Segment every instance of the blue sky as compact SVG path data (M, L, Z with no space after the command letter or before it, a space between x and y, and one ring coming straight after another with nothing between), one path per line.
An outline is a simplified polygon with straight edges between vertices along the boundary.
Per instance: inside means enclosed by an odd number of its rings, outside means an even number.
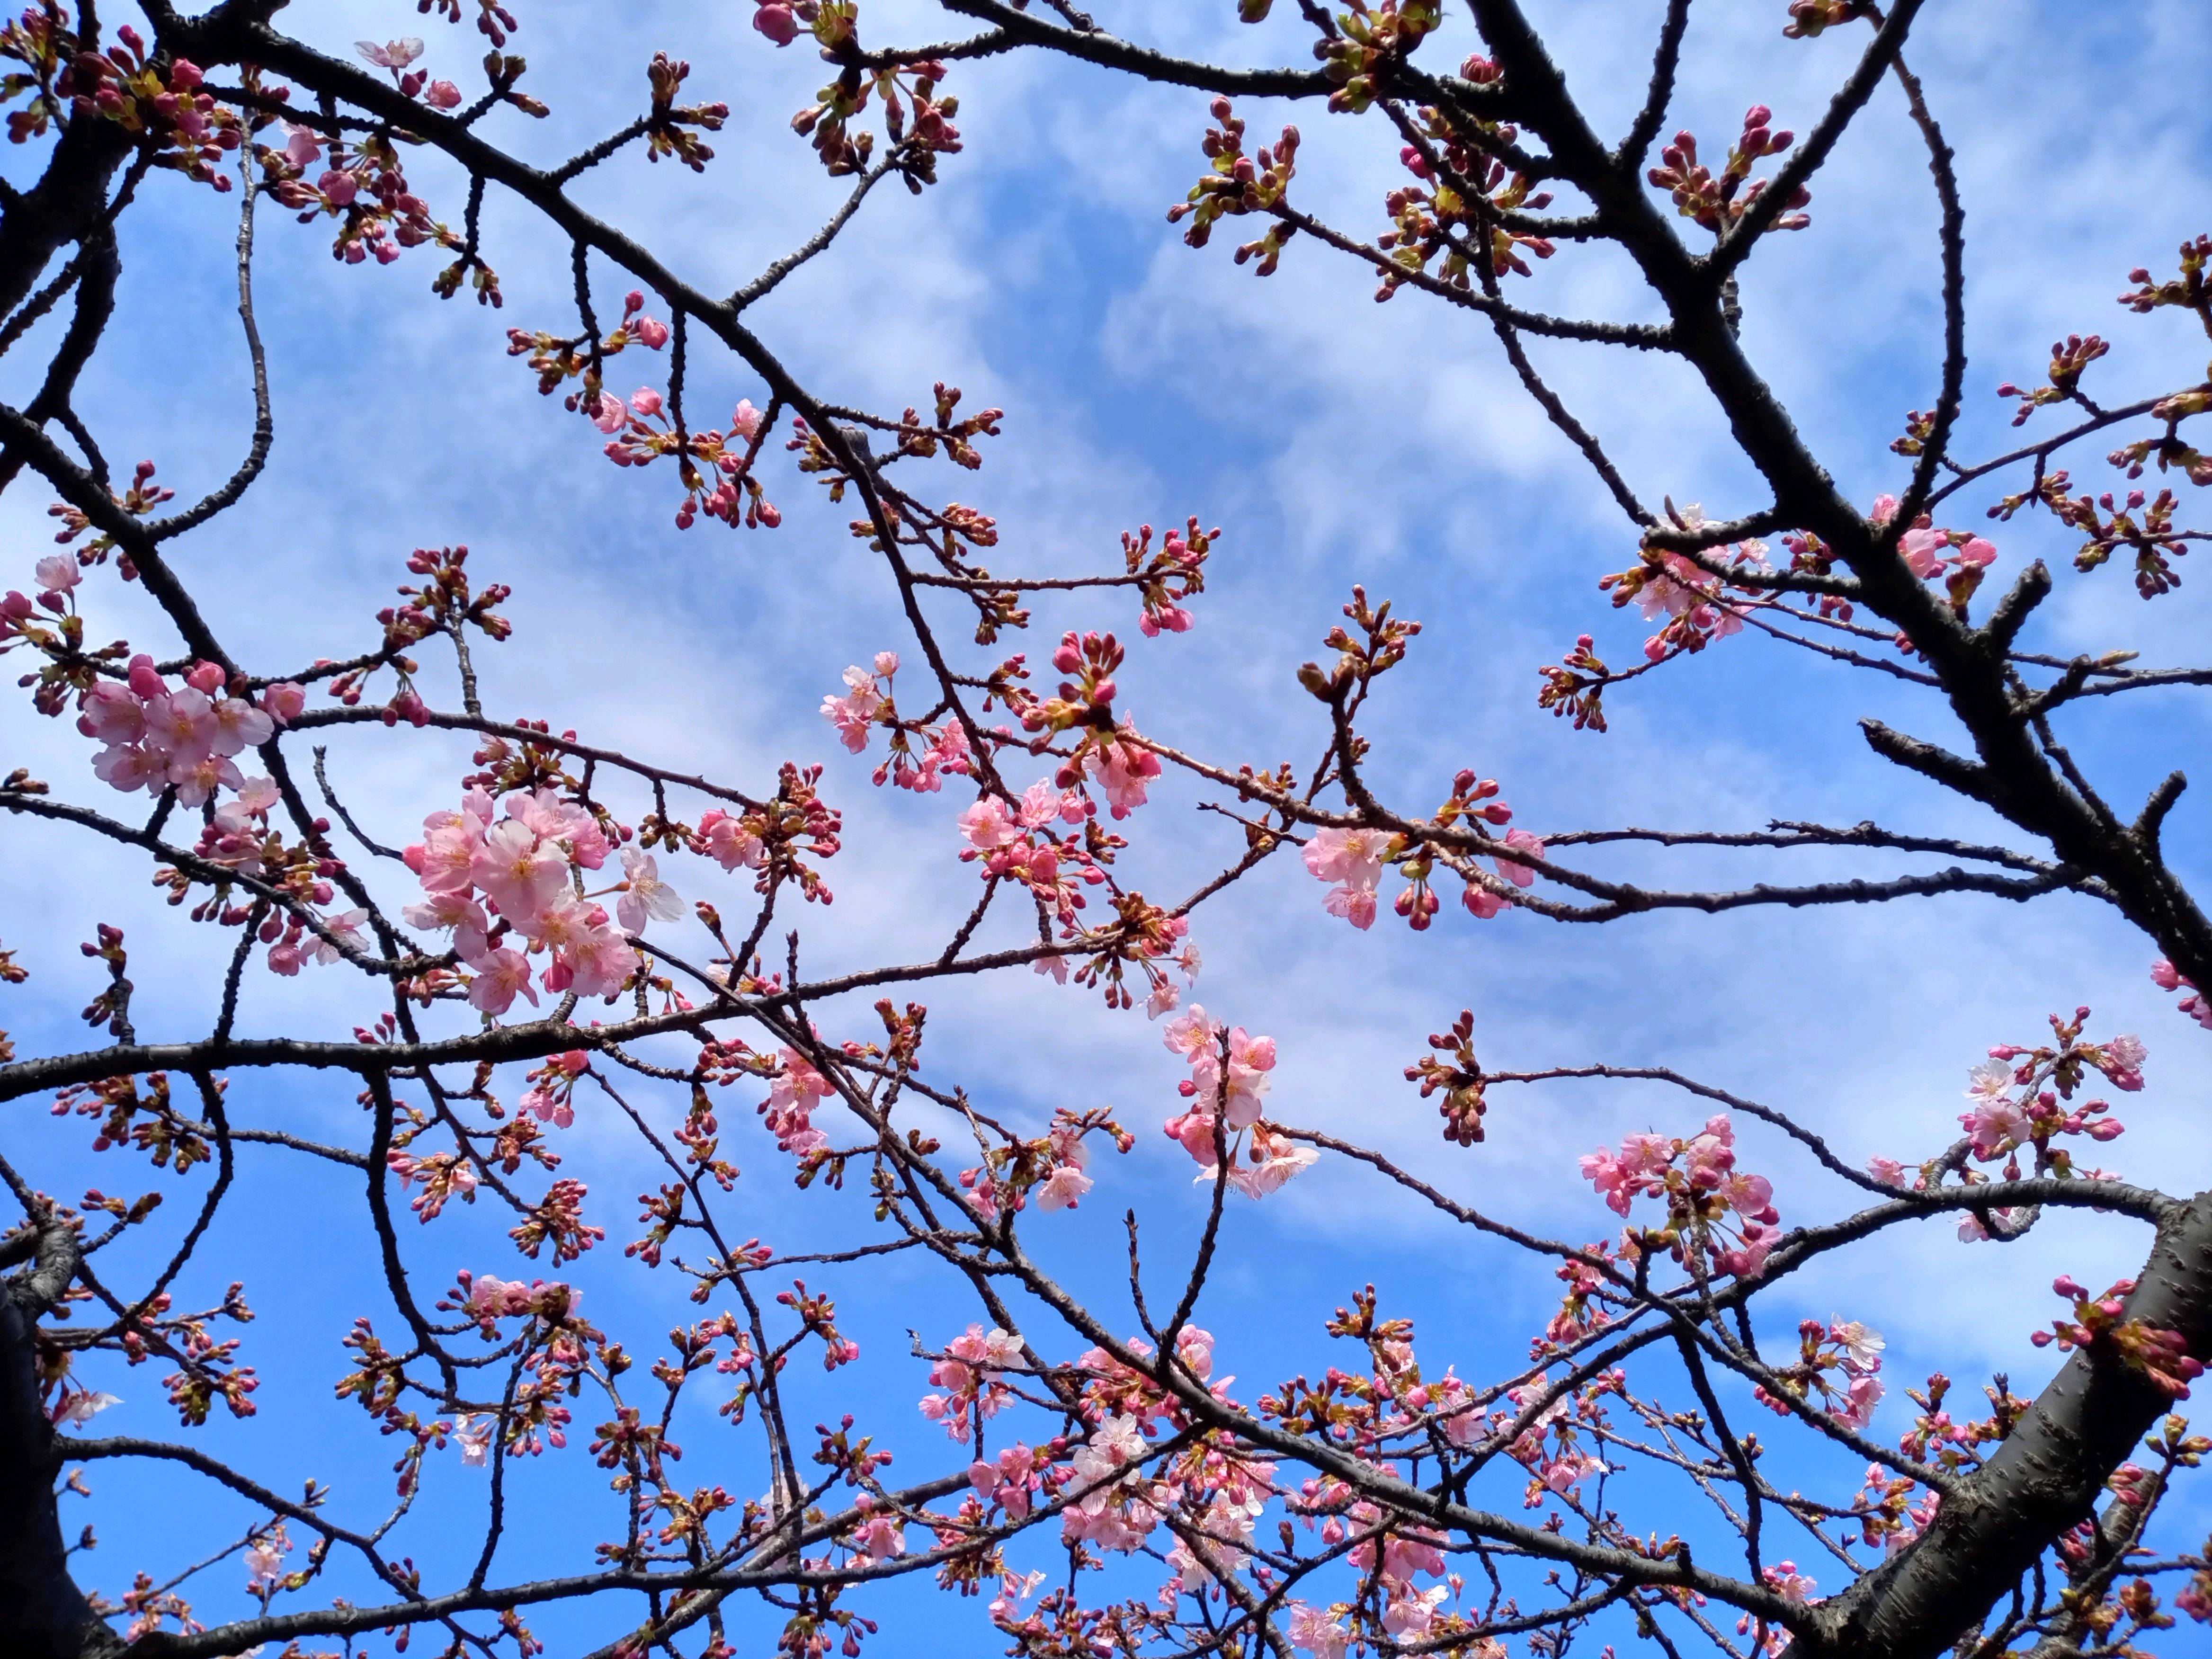
M942 379L1008 412L980 474L932 484L998 516L994 569L1048 574L1109 565L1137 523L1225 530L1191 635L1135 645L1122 698L1146 732L1217 759L1309 762L1322 740L1293 678L1354 580L1428 629L1407 667L1383 684L1376 774L1418 807L1462 764L1503 781L1522 823L1750 828L1773 817L1989 835L1991 824L1869 755L1853 724L1869 714L1941 740L1939 711L1847 672L1742 638L1621 690L1607 736L1577 734L1534 708L1535 671L1585 629L1611 661L1632 659L1645 629L1596 592L1595 578L1632 561L1626 526L1514 384L1480 322L1408 294L1379 307L1345 260L1296 244L1266 281L1163 222L1199 167L1205 100L1034 58L960 68L966 154L917 202L887 190L756 325L825 398L897 410ZM947 796L873 793L814 709L847 663L911 645L848 512L771 468L775 533L677 532L669 480L617 472L504 355L503 329L565 326L566 255L526 215L494 194L486 246L507 295L503 313L427 294L421 254L385 270L340 268L322 233L264 209L260 315L270 343L279 438L269 475L239 510L178 549L234 653L269 667L372 642L371 615L416 546L467 543L473 572L514 584L515 641L483 654L488 708L546 719L752 787L780 761L823 762L848 849L831 868L835 908L805 919L806 960L825 971L939 945L973 897ZM1574 1155L1632 1129L1688 1130L1691 1103L1626 1085L1565 1087L1494 1104L1484 1145L1439 1158L1433 1110L1398 1075L1470 1006L1491 1065L1663 1063L1790 1109L1851 1156L1917 1156L1947 1140L1966 1068L1991 1042L2033 1039L2051 1009L2094 1008L2151 1044L2150 1085L2106 1161L2173 1191L2212 1181L2200 1032L2175 1017L2144 973L2153 951L2113 917L2076 898L1645 920L1600 930L1448 914L1431 933L1355 934L1279 859L1202 915L1200 1000L1279 1039L1275 1108L1285 1121L1356 1134L1433 1171L1455 1194L1557 1233L1595 1239L1613 1219L1572 1176ZM2011 436L1997 382L2038 374L2052 338L2087 331L2115 343L2096 384L2131 397L2193 378L2204 343L2172 313L2136 319L2111 299L2203 228L2212 39L2199 8L1936 3L1911 53L1959 151L1969 215L1969 452ZM554 116L499 137L550 160L632 112L645 59L664 45L694 65L691 88L734 106L704 178L628 156L590 176L579 197L662 250L703 289L732 287L809 231L842 193L785 129L819 66L744 27L744 9L535 5L522 11L531 79ZM1934 392L1934 207L1910 131L1889 89L1815 184L1811 229L1771 240L1746 282L1745 337L1828 463L1866 499L1901 476L1886 442ZM1547 1275L1449 1232L1325 1162L1276 1199L1237 1212L1201 1315L1251 1390L1328 1362L1320 1321L1368 1279L1424 1323L1425 1358L1471 1378L1516 1364L1555 1287ZM185 1299L242 1276L262 1315L246 1350L264 1378L260 1416L204 1436L281 1489L313 1473L358 1518L389 1491L385 1445L327 1402L357 1313L393 1323L365 1249L351 1179L250 1163ZM1142 1019L1024 975L946 988L931 1004L931 1073L1040 1126L1055 1107L1111 1104L1140 1133L1048 1248L1103 1300L1117 1285L1118 1215L1134 1204L1160 1260L1196 1226L1182 1154L1157 1138L1179 1068ZM228 280L234 199L161 179L125 222L122 306L81 404L112 458L148 454L185 495L234 465L251 417ZM1899 1384L2008 1368L2017 1392L2049 1373L2026 1334L2053 1312L2046 1281L2110 1277L2139 1260L2136 1231L2056 1216L2026 1243L1971 1253L1944 1226L1901 1233L1815 1273L1777 1302L1889 1334ZM145 889L143 865L12 822L0 934L34 975L6 1006L21 1054L81 1047L74 1018L97 984L73 947L99 920L130 927L143 1033L204 1028L222 943L187 929ZM1539 355L1647 495L1701 501L1717 516L1759 504L1724 433L1680 374L1595 349ZM1745 105L1803 131L1844 71L1856 38L1782 40L1779 3L1715 5L1692 27L1678 120L1717 147ZM909 1325L935 1346L974 1316L926 1273L893 1267L837 1286L866 1358L798 1411L868 1413L916 1478L942 1455L912 1403L924 1369L902 1357ZM2201 635L2193 590L2143 606L2114 568L2075 579L2047 523L2020 521L1998 535L2002 574L2043 556L2062 572L2043 647L2181 660ZM167 1474L97 1470L88 1580L113 1593L248 1518ZM333 734L333 775L380 840L402 837L466 769L467 744L378 731ZM1616 129L1639 91L1657 7L1618 0L1536 6L1571 79ZM1380 125L1296 112L1305 141L1296 198L1349 231L1379 229L1377 199L1397 172ZM2203 751L2203 715L2172 692L2079 719L2081 750L2120 799ZM1094 3L1117 33L1227 61L1302 61L1293 11L1241 31L1227 3ZM202 1177L156 1176L18 1102L6 1139L44 1187L170 1190L173 1223ZM1178 893L1234 855L1179 785L1136 820L1148 893ZM848 1233L859 1217L796 1193L749 1127L740 1230L792 1249ZM526 1524L567 1553L542 1564L572 1571L611 1522L575 1448L528 1474ZM475 36L418 21L411 7L333 3L283 16L331 47L421 30L434 74L474 73ZM360 1015L337 970L279 983L257 975L244 1024L341 1036ZM1548 308L1632 318L1649 310L1617 259L1565 251L1525 290ZM615 1244L647 1174L613 1126L587 1117L568 1133ZM684 1313L678 1285L588 1261L587 1309L635 1323L635 1350ZM514 1265L482 1207L409 1238L423 1282ZM241 1109L357 1136L349 1092L325 1083L240 1079ZM97 801L82 743L64 725L9 717L9 761ZM1745 1162L1774 1175L1786 1224L1836 1213L1844 1199L1776 1146L1753 1140ZM688 1474L747 1493L762 1482L702 1404L687 1421ZM477 1478L450 1461L434 1473L417 1560L466 1534ZM88 583L93 635L166 644L136 591ZM105 1379L116 1432L175 1433L151 1377ZM1121 598L1041 608L1032 656L1063 626L1134 632ZM16 534L17 586L45 548L38 492L19 485L0 511ZM942 38L920 1L864 8L869 40ZM760 392L738 365L695 357L693 407ZM967 1610L896 1650L966 1652L990 1638ZM2168 844L2203 872L2202 797L2185 799ZM696 860L677 884L687 898L737 893ZM27 348L0 366L10 402L27 394ZM442 216L458 217L451 179L419 175ZM1701 885L1720 866L1685 855L1662 867ZM1285 113L1255 101L1243 115L1269 135ZM1886 1438L1907 1420L1897 1395L1876 1422Z

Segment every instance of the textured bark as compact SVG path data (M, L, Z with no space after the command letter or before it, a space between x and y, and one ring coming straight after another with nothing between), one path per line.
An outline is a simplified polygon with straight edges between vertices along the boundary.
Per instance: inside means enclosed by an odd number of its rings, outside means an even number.
M12 1659L70 1659L117 1650L122 1644L96 1616L69 1573L54 1484L61 1464L56 1435L39 1402L34 1321L59 1297L76 1269L76 1240L66 1228L49 1222L40 1230L33 1263L0 1287L0 1656Z
M1801 1659L1924 1659L1943 1652L2014 1587L2054 1539L2091 1515L2106 1480L2175 1402L2112 1352L2077 1350L1980 1473L1942 1507L1924 1536L1899 1558L1820 1609L1820 1629L1792 1646ZM2180 1332L2200 1359L2212 1355L2212 1192L2200 1195L2162 1229L2126 1309L2130 1317Z
M0 205L0 315L12 311L26 298L56 252L64 246L83 239L99 226L106 210L107 182L131 147L132 138L118 124L97 118L73 122L61 136L45 173L35 185Z

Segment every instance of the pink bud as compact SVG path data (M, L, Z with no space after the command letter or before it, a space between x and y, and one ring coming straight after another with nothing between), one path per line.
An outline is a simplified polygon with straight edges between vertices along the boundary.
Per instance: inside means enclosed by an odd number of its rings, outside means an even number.
M429 82L424 100L434 108L442 111L447 111L458 106L462 100L461 92L454 83L441 79Z
M780 47L788 46L795 39L798 30L797 21L789 6L780 3L761 4L754 20L754 27Z

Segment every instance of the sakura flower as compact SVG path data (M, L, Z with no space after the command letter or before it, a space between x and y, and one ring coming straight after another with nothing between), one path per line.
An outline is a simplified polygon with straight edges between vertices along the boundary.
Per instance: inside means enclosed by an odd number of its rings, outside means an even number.
M471 1416L456 1426L454 1438L459 1448L461 1461L465 1467L484 1467L495 1426L495 1420Z
M864 1522L853 1535L852 1543L856 1554L862 1562L879 1562L902 1554L904 1550L903 1528L895 1516L876 1516ZM860 1501L864 1506L871 1501L864 1493Z
M74 554L64 552L51 555L38 561L34 567L34 577L38 586L48 593L65 593L77 586L82 579L80 568Z
M1328 1612L1299 1601L1289 1602L1288 1637L1292 1648L1313 1655L1315 1659L1344 1659L1350 1637L1348 1630Z
M359 932L361 924L368 920L368 910L357 908L325 917L324 925L331 938L317 937L313 943L303 948L303 960L309 958L325 965L340 960L343 954L341 945L361 953L368 948Z
M1040 1569L1018 1578L1010 1573L1003 1576L1000 1593L988 1606L988 1613L994 1620L1006 1621L1012 1620L1019 1612L1019 1604L1040 1587L1048 1576Z
M1356 928L1364 931L1371 927L1376 913L1376 896L1373 888L1357 886L1347 884L1333 888L1324 899L1325 913L1347 921Z
M402 918L412 927L454 932L456 950L465 960L470 960L476 951L483 950L491 925L481 904L464 890L458 892L429 892L425 902L404 907Z
M96 683L85 693L77 725L81 733L105 744L125 744L137 743L145 733L145 706L138 696L127 686L104 680Z
M649 418L659 414L663 407L663 398L658 392L649 387L641 387L631 395L630 408L641 418Z
M568 862L558 848L543 845L538 835L518 819L509 817L486 831L482 846L472 854L470 876L506 916L522 925L562 891L567 879Z
M1383 1609L1383 1624L1386 1633L1397 1639L1418 1638L1427 1632L1437 1609L1449 1594L1445 1586L1438 1585L1424 1591L1415 1591L1409 1586L1401 1586Z
M1908 531L1897 544L1913 575L1925 579L1939 574L1944 567L1945 561L1940 555L1949 547L1948 534L1923 526Z
M1968 1098L1980 1101L2001 1100L2006 1097L2014 1081L2011 1067L1993 1059L1981 1062L1969 1072L1970 1084L1966 1092Z
M1470 881L1462 893L1462 903L1477 919L1487 921L1496 916L1507 904L1507 901L1485 886Z
M1304 861L1311 874L1323 881L1371 888L1379 881L1382 859L1392 836L1376 830L1324 828L1316 831L1303 852Z
M1961 1115L1960 1121L1968 1130L1976 1158L1986 1163L2030 1140L2033 1128L2027 1114L2015 1102L2003 1097L1983 1097L1972 1111Z
M843 696L826 696L821 707L822 714L836 726L842 741L849 752L860 753L866 747L875 714L884 701L872 675L866 670L856 665L848 667L842 677L848 690Z
M742 866L758 868L764 856L764 848L760 839L745 828L742 821L718 809L708 811L701 819L697 835L705 852L726 872Z
M1815 1580L1798 1572L1793 1561L1786 1560L1764 1570L1763 1576L1768 1585L1780 1593L1785 1601L1794 1605L1806 1605L1816 1587Z
M176 789L179 805L194 809L204 804L221 787L235 787L243 780L234 763L226 757L204 753L196 757L172 757L167 771L167 782Z
M103 1392L84 1391L66 1395L56 1407L53 1420L57 1427L68 1427L85 1423L98 1413L110 1407L123 1403L119 1397Z
M962 812L956 822L962 834L976 851L988 852L1004 847L1019 838L1019 823L1003 801L995 796L984 796Z
M1541 861L1545 856L1545 847L1542 841L1529 832L1519 828L1508 830L1504 839L1506 846L1525 854L1528 858ZM1527 888L1535 880L1535 872L1525 863L1502 859L1494 859L1498 873L1518 887Z
M295 125L288 122L283 124L286 137L283 152L293 164L303 169L321 160L321 136L311 128Z
M1863 1431L1871 1421L1875 1407L1885 1394L1885 1387L1879 1378L1872 1375L1859 1375L1852 1377L1848 1384L1844 1404L1832 1413L1837 1422L1848 1428Z
M2140 1038L2131 1035L2121 1035L2102 1045L2104 1061L2100 1068L2115 1087L2129 1091L2140 1091L2143 1085L2142 1067L2147 1056L2147 1048Z
M266 742L275 730L272 716L243 699L227 697L216 702L212 710L216 731L210 746L217 755L232 756Z
M532 985L530 967L524 955L510 948L483 951L468 962L477 974L470 986L468 1002L481 1012L495 1016L507 1012L518 994L526 997L534 1007L539 1000Z
M1162 775L1162 764L1158 757L1125 740L1100 745L1098 782L1109 802L1111 817L1120 820L1146 802L1148 783Z
M432 107L441 111L449 111L458 106L462 100L462 94L453 82L434 79L429 82L424 94L424 101Z
M733 434L750 441L758 434L763 416L748 400L740 400L731 416L731 428Z
M145 707L145 741L149 748L173 760L194 760L210 754L218 730L213 707L207 696L188 686L149 698Z
M573 939L544 977L549 990L573 990L579 998L609 997L622 990L641 963L636 951L613 929L605 925L605 913L594 908L592 915L599 919Z
M1202 1006L1194 1004L1181 1017L1163 1028L1164 1043L1172 1052L1188 1055L1210 1044L1219 1028L1206 1014Z
M1258 1120L1261 1102L1272 1085L1267 1074L1276 1065L1276 1049L1273 1037L1252 1037L1240 1026L1229 1032L1230 1052L1224 1114L1231 1129L1245 1129ZM1210 1103L1223 1097L1219 1058L1211 1044L1191 1053L1192 1093Z
M1050 1211L1077 1207L1079 1199L1093 1187L1094 1182L1075 1163L1055 1164L1048 1178L1036 1188L1036 1200L1040 1209Z
M628 889L617 903L617 915L623 930L633 934L642 933L649 917L669 922L682 919L685 908L680 897L659 878L656 859L633 848L623 851L623 859Z
M1243 1194L1256 1200L1279 1189L1285 1183L1318 1161L1318 1152L1269 1133L1263 1126L1255 1127L1248 1165L1231 1170L1231 1181Z
M262 706L278 725L286 725L303 711L305 705L305 689L295 683L281 682L264 688L262 696Z
M253 1541L243 1556L243 1563L249 1572L248 1589L263 1595L275 1589L287 1575L282 1559L292 1547L282 1522L276 1522Z
M395 71L404 70L420 56L423 49L423 42L420 38L406 37L380 45L368 40L356 41L356 49L360 56L373 65Z

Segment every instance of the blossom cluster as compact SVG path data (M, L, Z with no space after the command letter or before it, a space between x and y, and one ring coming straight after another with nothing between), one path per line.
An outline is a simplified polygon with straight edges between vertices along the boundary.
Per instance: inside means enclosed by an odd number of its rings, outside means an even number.
M240 790L246 782L233 757L270 739L277 724L297 715L305 705L302 688L287 682L264 687L258 700L231 694L228 672L217 664L197 661L183 675L183 684L172 687L148 655L131 658L125 680L99 680L83 693L78 729L103 745L92 763L96 775L117 789L161 794L173 787L179 805L198 807L224 788Z
M1191 1075L1178 1084L1179 1092L1192 1103L1188 1110L1165 1121L1164 1133L1182 1146L1200 1168L1195 1182L1210 1182L1221 1178L1225 1160L1227 1182L1237 1190L1255 1200L1272 1193L1317 1160L1316 1152L1287 1139L1261 1117L1262 1103L1271 1087L1277 1054L1273 1037L1250 1036L1243 1027L1224 1028L1208 1016L1202 1006L1194 1005L1164 1028L1164 1041L1170 1051L1185 1056Z
M2052 1282L2052 1292L2073 1304L2073 1318L2055 1321L2050 1329L2033 1332L2029 1340L2039 1347L2056 1343L2061 1352L2100 1345L2112 1350L2127 1364L2175 1400L2189 1398L2191 1383L2205 1371L2203 1364L2188 1353L2188 1340L2181 1333L2126 1316L2125 1302L2136 1288L2134 1279L2122 1279L2094 1297L2069 1275L2061 1275Z
M1780 1234L1771 1182L1765 1177L1738 1170L1732 1126L1727 1115L1715 1115L1697 1135L1685 1139L1642 1133L1626 1137L1617 1154L1602 1148L1579 1158L1581 1171L1616 1213L1626 1217L1636 1197L1663 1198L1668 1205L1668 1224L1654 1240L1686 1264L1700 1252L1708 1254L1713 1270L1741 1278L1756 1276Z
M2183 990L2189 993L2176 1004L2177 1011L2194 1019L2208 1030L2212 1030L2212 998L2207 998L2191 978L2179 971L2170 961L2162 958L2153 963L2150 977L2160 988L2166 991Z
M1395 867L1407 881L1393 906L1415 932L1426 929L1441 904L1429 884L1438 854L1416 835L1364 826L1316 829L1303 849L1303 861L1315 878L1333 884L1324 901L1324 910L1362 930L1370 927L1377 913L1377 891L1384 868ZM1543 840L1525 830L1510 829L1500 839L1489 836L1489 826L1504 827L1513 818L1512 808L1498 798L1500 785L1465 769L1455 777L1452 794L1431 820L1439 830L1463 822L1480 837L1477 845L1503 848L1491 857L1495 877L1466 857L1453 865L1464 881L1462 902L1478 920L1491 920L1508 905L1511 890L1530 887L1547 851Z
M1800 1356L1796 1363L1776 1370L1778 1391L1761 1383L1754 1388L1755 1397L1778 1414L1789 1414L1791 1401L1805 1402L1816 1395L1829 1415L1845 1429L1862 1430L1868 1426L1886 1389L1880 1378L1885 1340L1859 1321L1808 1321L1800 1325Z
M1939 1182L1946 1168L1956 1164L1970 1183L1982 1178L1962 1167L1966 1159L1986 1164L2002 1160L2005 1180L2036 1176L2105 1177L2104 1170L2077 1170L2070 1152L2053 1143L2061 1137L2081 1136L2104 1144L2125 1133L2103 1099L2073 1099L2092 1073L2100 1073L2116 1088L2130 1093L2142 1090L2147 1048L2138 1037L2123 1033L2098 1044L2081 1040L2090 1009L2081 1006L2069 1019L2051 1015L2054 1041L2032 1048L2013 1044L1996 1045L1970 1073L1966 1095L1972 1105L1958 1120L1966 1132L1962 1157L1934 1159L1912 1172L1896 1159L1881 1156L1869 1161L1869 1172L1886 1185L1925 1188ZM1959 1220L1959 1237L1970 1242L1990 1237L1983 1218L1966 1212ZM1989 1217L2002 1229L2021 1219L2013 1209L1996 1206Z
M872 775L878 787L888 781L918 793L937 793L942 787L942 775L971 775L973 766L967 730L957 718L947 718L939 727L901 721L893 697L891 683L899 668L898 654L887 651L876 654L871 669L852 665L844 672L845 693L825 696L820 712L833 723L848 752L860 753L867 747L872 729L881 725L890 732L890 756Z
M638 954L583 886L581 872L601 868L612 851L605 832L594 813L548 789L510 793L499 804L480 786L466 790L459 810L433 812L424 819L424 839L404 849L404 860L421 882L424 898L403 912L410 925L452 932L457 955L475 974L469 988L470 1004L489 1014L504 1013L519 994L538 1002L528 955L549 954L550 961L537 970L538 981L548 992L611 997L639 968ZM630 848L623 854L626 878L617 907L623 928L637 932L649 918L681 916L682 904L659 878L656 860ZM522 951L505 943L518 934L526 945Z

